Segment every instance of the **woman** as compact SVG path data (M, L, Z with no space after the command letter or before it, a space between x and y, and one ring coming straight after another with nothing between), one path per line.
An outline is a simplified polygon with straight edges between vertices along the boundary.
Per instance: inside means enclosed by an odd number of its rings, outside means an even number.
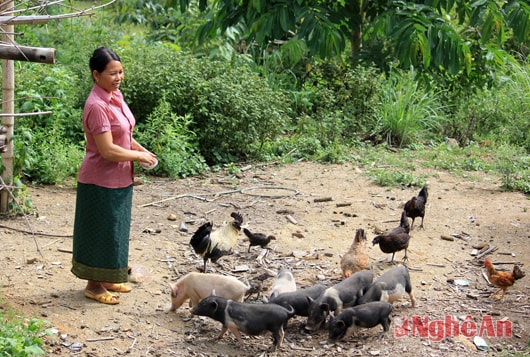
M81 279L88 280L84 293L85 297L107 304L119 304L119 296L110 292L128 292L132 289L128 284L128 260L134 166L134 161L151 165L155 163L156 156L141 146L132 136L135 120L134 116L125 102L119 88L124 76L122 64L118 55L105 47L99 47L94 52L89 62L94 85L86 101L83 114L83 126L86 138L86 152L78 175L73 247L72 273Z

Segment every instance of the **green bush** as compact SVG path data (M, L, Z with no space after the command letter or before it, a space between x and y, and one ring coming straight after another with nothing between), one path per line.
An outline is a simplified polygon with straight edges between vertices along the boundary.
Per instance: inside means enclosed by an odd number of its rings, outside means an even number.
M530 102L530 66L510 64L507 68L506 74L496 79L494 88L482 88L458 98L453 116L444 128L444 135L455 139L462 145L468 145L475 141L491 141L497 145L508 144L524 147L530 153Z
M215 61L204 58L205 51L191 41L193 32L182 33L175 20L200 25L202 19L184 16L170 10L167 14L153 7L156 22L145 25L141 17L149 13L143 2L121 1L90 18L84 17L53 22L45 26L21 26L16 29L25 34L24 45L57 48L57 61L55 65L16 62L16 110L20 112L53 111L53 114L17 118L15 128L15 172L36 182L59 183L74 175L81 161L84 140L81 119L84 102L92 85L87 61L96 46L104 45L113 49L121 56L125 71L125 80L121 88L137 120L137 132L144 144L159 155L160 165L151 173L175 177L193 175L216 165L231 166L240 161L308 159L335 163L353 159L366 168L377 159L391 165L396 155L376 148L374 154L365 149L373 142L383 142L409 149L399 151L400 156L411 162L420 157L424 166L456 171L495 170L502 175L504 188L527 191L528 171L527 153L530 148L529 96L530 82L528 62L522 65L508 64L504 75L496 77L481 72L484 82L495 87L475 88L459 84L458 76L445 82L443 93L430 90L438 80L426 74L419 80L413 73L393 73L388 79L371 66L352 67L340 58L323 61L308 58L288 69L278 52L263 56L263 62L249 63L249 56L239 54L232 48L227 60ZM369 170L375 180L413 184L416 178ZM499 155L494 148L523 146L523 153ZM456 138L461 148L450 148L443 144L445 138ZM396 163L403 170L414 171L415 165ZM133 26L122 17L140 16ZM119 6L135 9L124 15ZM152 39L172 40L162 44ZM492 148L485 151L484 142ZM52 11L62 11L59 6Z
M207 80L204 87L197 95L198 101L193 111L195 125L194 129L199 139L201 151L208 162L223 163L235 161L253 159L259 155L266 141L273 140L284 132L289 119L289 109L281 91L271 89L266 81L244 66L222 66L223 73Z
M369 177L375 182L382 186L389 187L423 187L426 182L426 178L424 175L418 176L414 176L411 172L407 172L402 170L396 170L380 168L379 169L371 170L369 173Z
M519 191L530 195L530 155L524 153L524 149L510 145L501 145L496 151L496 160L495 164L496 170L500 173L503 189L510 191Z
M377 107L382 89L382 76L373 68L358 67L352 68L342 65L319 64L311 69L304 78L299 89L292 93L292 106L296 111L296 119L301 118L303 122L308 122L306 117L312 118L312 123L309 135L319 134L324 136L319 138L323 143L327 142L332 143L338 140L355 140L366 133L374 121ZM308 127L304 127L299 124L297 131L301 134Z
M41 320L33 318L27 319L19 316L10 308L6 309L0 308L0 355L14 357L39 356L43 356L46 354L43 348L43 341L42 336L46 333L45 328L45 322Z
M32 158L39 158L36 160L32 160L30 165L27 165L24 171L24 177L34 183L49 184L62 184L67 183L68 179L75 178L84 156L84 148L82 143L74 144L64 140L63 132L58 128L36 133L35 140L32 144L34 150Z
M19 99L16 103L16 111L23 113L50 112L50 114L33 115L17 118L14 130L14 149L15 153L14 170L14 177L23 176L34 182L49 184L64 183L67 179L75 176L83 155L82 145L84 141L82 125L82 111L77 106L77 98L79 94L74 75L68 67L59 65L55 66L23 62L17 64L17 72L23 74L18 82L16 87L15 96Z
M157 175L176 178L199 174L207 169L207 165L202 157L198 152L196 136L189 128L191 121L190 116L178 116L171 112L171 105L162 97L158 105L144 123L138 125L135 136L138 142L156 154L158 159L159 165L151 172Z
M251 159L258 155L266 140L274 139L283 132L288 116L288 107L282 92L272 90L264 79L249 70L247 66L197 59L189 55L165 46L151 44L147 49L139 51L138 46L132 46L122 52L122 60L126 60L125 69L126 81L122 89L133 112L140 123L151 113L163 92L166 100L170 103L173 112L181 116L190 115L193 121L189 128L196 134L201 154L209 164L227 163L244 159Z

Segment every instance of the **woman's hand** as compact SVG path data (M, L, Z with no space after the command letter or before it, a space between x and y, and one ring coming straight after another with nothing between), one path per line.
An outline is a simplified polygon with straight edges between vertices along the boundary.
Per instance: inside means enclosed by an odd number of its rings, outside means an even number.
M146 151L137 151L138 155L137 161L140 163L145 163L149 165L150 166L155 164L156 160L156 155L144 149Z

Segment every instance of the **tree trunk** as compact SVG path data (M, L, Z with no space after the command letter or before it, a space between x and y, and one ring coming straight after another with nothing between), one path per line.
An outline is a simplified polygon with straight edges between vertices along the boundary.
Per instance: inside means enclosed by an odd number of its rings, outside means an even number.
M362 47L363 26L365 19L365 10L368 5L368 0L358 0L358 16L354 16L356 22L351 22L351 31L352 29L351 38L351 57L352 63L356 64Z

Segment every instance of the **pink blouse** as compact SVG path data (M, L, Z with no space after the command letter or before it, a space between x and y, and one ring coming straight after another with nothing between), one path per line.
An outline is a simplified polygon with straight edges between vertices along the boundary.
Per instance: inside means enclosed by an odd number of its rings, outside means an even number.
M130 186L133 182L134 172L133 161L127 161L117 162L108 160L102 157L94 140L94 136L101 133L111 131L114 143L126 149L132 149L132 134L135 123L135 118L123 98L122 93L118 90L113 92L112 96L99 86L94 85L85 103L83 115L83 127L85 132L86 142L85 155L78 176L78 182L86 184L93 184L109 188L121 188Z

